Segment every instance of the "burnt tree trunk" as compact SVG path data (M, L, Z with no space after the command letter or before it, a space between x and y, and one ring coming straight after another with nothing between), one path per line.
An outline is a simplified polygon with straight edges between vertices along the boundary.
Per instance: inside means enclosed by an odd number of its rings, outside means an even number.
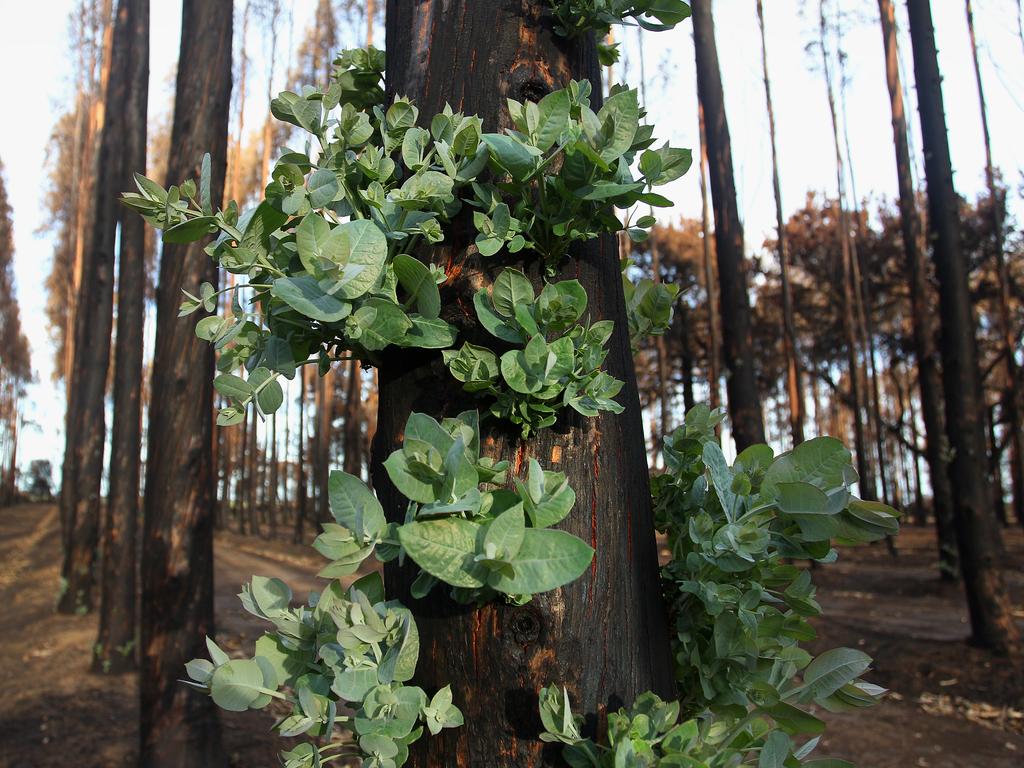
M62 517L65 521L65 537L61 572L62 589L56 608L61 613L89 612L93 606L96 552L99 541L101 506L101 489L106 431L105 402L112 325L114 256L118 213L117 193L120 180L120 127L117 121L104 121L105 105L100 101L94 120L100 131L99 145L91 161L91 200L81 203L86 206L86 224L82 241L81 278L78 282L73 326L74 334L69 404L66 423L65 465L62 471L61 501ZM105 28L103 50L101 99L107 98L113 29L107 23L112 14L110 0L102 5Z
M1013 652L1019 644L1019 634L1014 622L1000 564L1003 551L998 525L991 508L991 497L987 476L983 402L977 358L975 323L970 296L966 261L962 252L958 200L954 189L941 85L930 5L928 0L907 0L925 160L931 236L940 296L941 343L947 432L953 455L949 470L954 493L954 517L974 643L1001 652Z
M869 456L864 426L864 385L858 351L857 317L859 317L854 268L856 261L851 238L851 224L846 206L845 173L839 135L839 128L827 42L827 31L824 0L819 0L819 43L829 107L835 152L841 269L841 298L842 328L847 347L847 357L850 380L851 409L855 454L859 479L859 488L861 496L867 499L875 499L876 489Z
M629 345L615 238L606 236L575 249L559 275L578 278L588 292L590 317L616 322L606 368L627 383L619 398L627 411L588 420L571 413L529 441L519 441L497 427L485 428L482 438L485 453L512 461L512 472L523 472L527 458L535 457L549 468L565 472L578 500L564 527L596 548L594 564L578 581L517 608L499 601L477 608L453 604L441 589L421 601L410 598L413 569L386 568L389 596L407 601L419 624L421 652L417 681L430 692L449 682L467 719L465 726L414 744L410 766L474 766L530 768L562 764L559 747L539 742L538 689L554 681L567 686L577 710L586 714L590 733L605 715L649 688L669 695L673 679L664 606L661 601L640 408ZM480 116L489 131L510 126L505 98L536 99L576 78L588 78L594 86L593 101L600 102L600 76L594 40L568 41L555 37L544 3L526 0L426 2L389 1L387 5L388 94L406 93L418 103L425 120L449 102L457 109ZM453 386L438 354L404 350L385 357L379 372L380 407L372 454L373 482L391 519L402 520L406 504L383 471L382 461L397 447L410 411L452 416L478 402ZM446 314L464 326L474 320L462 315L455 300L497 276L499 258L482 264L466 251L473 234L457 231L447 252L438 255L448 263ZM539 285L539 264L523 265Z
M715 225L715 237L718 268L721 326L729 410L733 434L738 450L766 441L752 349L743 228L739 215L734 178L730 139L716 45L711 0L695 0L692 4L698 90L706 122L705 127Z
M993 161L986 99L984 93L971 0L965 0L966 17L979 102L985 157L985 176L993 222L993 242L998 288L998 324L1008 383L1002 397L1002 405L1008 428L1010 448L1010 471L1013 494L1013 509L1019 523L1024 526L1024 438L1022 431L1020 400L1020 373L1016 358L1018 343L1012 326L1011 295L1011 281L1004 246L1003 201L998 189Z
M920 247L922 223L917 208L912 175L912 165L900 70L894 5L892 0L879 0L879 6L895 148L905 269L908 276L914 348L917 362L922 417L925 429L925 456L928 464L939 550L940 574L944 580L956 580L959 569L953 525L952 491L948 473L941 381L936 356L935 339L931 308L931 294L924 257Z
M93 669L97 671L120 672L135 668L136 642L136 538L139 498L145 283L145 222L135 213L122 208L119 218L121 227L118 273L117 335L115 344L114 399L107 513L104 521L99 634L94 649ZM119 54L110 75L110 106L120 117L123 131L118 170L122 189L131 189L133 169L146 168L147 110L149 67L149 0L121 0L118 6L114 45Z
M344 471L358 477L362 477L364 464L362 424L363 420L361 376L361 368L357 360L350 361L346 382L345 413L343 432L343 465Z
M775 121L768 66L764 16L762 0L755 0L762 46L762 65L771 148L773 189L776 213L777 235L777 255L779 262L782 302L783 326L783 343L787 369L787 391L790 409L790 427L794 446L804 441L804 429L805 411L801 368L796 339L795 323L789 274L789 261L788 244L782 203L777 151Z
M213 541L215 494L212 452L214 352L210 346L196 337L190 320L176 318L183 288L196 295L202 282L217 283L217 269L200 242L186 246L165 246L160 265L144 508L142 585L139 764L145 768L219 768L226 765L216 708L211 699L180 684L184 664L191 658L206 655L204 637L213 634ZM184 0L180 52L168 173L171 183L198 176L201 158L208 150L212 160L212 200L223 198L232 74L232 0Z
M703 106L698 100L700 147L699 181L701 189L702 211L701 221L702 261L706 308L708 320L707 372L708 390L708 406L713 410L719 407L719 371L720 349L718 326L719 314L714 269L707 183L708 165L706 132Z

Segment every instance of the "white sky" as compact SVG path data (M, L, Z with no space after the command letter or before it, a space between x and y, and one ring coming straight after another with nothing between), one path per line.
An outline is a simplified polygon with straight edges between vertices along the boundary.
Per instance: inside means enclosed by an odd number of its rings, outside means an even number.
M52 126L72 91L66 17L74 0L47 0L33 3L0 0L5 22L0 27L0 64L7 104L0 125L0 153L14 215L17 287L37 381L30 388L25 417L39 425L25 429L20 455L22 467L35 458L49 458L58 466L62 448L63 391L50 384L53 353L46 327L44 286L53 247L49 237L35 234L44 220L45 154ZM829 118L817 56L804 51L807 42L817 37L815 0L765 0L769 51L778 132L783 196L787 211L799 206L808 189L834 193L835 175ZM724 79L741 210L746 220L748 246L757 248L774 227L770 161L754 0L717 0L715 7L719 53ZM861 196L894 197L896 193L890 119L876 6L871 0L842 0L843 9L857 12L846 28L851 136L857 191ZM1017 35L1016 0L974 0L996 164L1013 187L1021 185L1024 149L1018 138L1024 121L1024 47ZM979 115L962 0L932 0L939 47L956 184L959 192L973 198L982 187L984 159ZM672 32L644 35L650 118L659 137L681 146L697 147L696 104L691 28L688 21ZM174 96L170 80L177 58L180 2L158 0L152 4L151 118L166 113ZM700 200L696 169L668 188L677 205L671 215L699 216ZM258 78L265 77L260 42L252 33L255 85L248 101L255 120L264 107ZM635 32L626 32L624 61L627 82L638 84L639 72ZM312 0L295 0L295 40L309 17ZM280 60L287 53L288 29L280 34ZM901 40L905 64L911 65L909 41ZM1019 216L1022 202L1016 193L1011 204ZM906 26L902 0L897 0L903 30ZM669 77L657 74L664 64Z

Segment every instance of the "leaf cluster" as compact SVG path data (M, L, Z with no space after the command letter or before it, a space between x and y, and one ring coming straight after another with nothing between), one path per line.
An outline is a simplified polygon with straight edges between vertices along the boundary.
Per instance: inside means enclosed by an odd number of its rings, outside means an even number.
M509 268L502 271L490 288L481 288L474 296L474 306L479 323L494 337L513 347L499 356L489 348L467 343L457 350L445 350L442 355L453 377L462 382L466 391L493 398L489 412L520 427L523 438L556 422L559 408L568 407L589 418L603 411L621 413L624 408L613 399L624 384L601 369L607 354L606 344L613 330L613 321L581 322L587 306L587 293L576 279L545 284L539 295L522 271Z
M374 554L381 562L410 558L421 570L411 589L414 596L423 597L440 581L448 585L456 602L485 602L500 593L517 604L529 600L531 595L559 587L578 578L592 561L593 550L577 536L549 528L566 518L575 503L575 494L562 473L543 470L537 460L530 460L526 478L513 478L513 489L498 487L507 480L508 464L481 456L477 412L467 412L440 422L425 414L412 412L405 427L403 444L383 463L391 482L409 502L404 523L388 523L376 495L358 478L342 472L332 472L329 481L330 506L335 523L327 523L313 546L332 561L319 574L331 579L355 573L366 559Z
M652 189L679 177L690 166L690 151L668 147L652 150L651 128L642 124L636 91L619 88L596 114L589 106L590 82L574 82L536 102L508 102L515 128L502 134L484 133L480 119L444 109L421 128L418 108L401 96L385 109L381 84L385 54L372 48L341 53L328 88L281 93L271 104L275 117L306 132L305 149L285 149L274 167L263 201L242 214L233 201L223 210L213 210L209 156L204 158L198 184L190 180L169 189L137 174L138 192L124 195L123 202L164 233L164 243L188 243L216 234L206 249L220 267L237 278L220 292L209 283L183 301L180 314L216 312L222 294L230 294L229 311L200 318L195 333L219 350L217 390L228 402L217 419L222 426L240 423L251 406L266 416L284 402L279 377L293 378L299 365L316 364L322 374L337 360L353 358L372 364L388 346L449 350L456 343L455 329L442 318L439 285L447 279L443 269L420 259L422 252L444 241L451 222L467 203L473 210L477 249L484 255L534 249L551 270L573 243L624 229L612 209L640 203L672 205ZM539 339L514 375L523 395L546 391L518 413L516 397L506 395L493 410L530 430L554 422L550 382L538 383L531 366L568 349L559 345L553 354ZM617 390L615 380L602 376L583 387L570 381L566 404L592 414L608 405ZM655 219L647 215L626 228L632 238L643 239ZM583 312L587 297L577 283L572 298ZM547 306L552 293L546 289L537 303ZM563 282L555 302L564 303L566 286Z
M553 685L541 691L539 707L544 730L541 740L564 744L562 756L571 768L670 768L737 768L741 766L757 766L761 768L789 768L802 765L806 768L854 768L843 760L825 759L803 761L817 745L819 738L813 738L796 748L787 733L773 729L767 720L756 717L733 724L708 712L688 719L682 716L679 701L665 702L650 691L640 695L631 707L609 714L605 741L600 744L581 736L582 716L573 714L567 690Z
M476 245L483 256L493 255L504 247L512 254L526 248L538 252L550 273L574 243L625 230L636 241L646 239L655 217L645 216L625 226L614 213L614 208L627 209L639 202L654 207L670 207L673 202L653 190L682 176L692 164L692 152L667 145L654 149L653 127L641 122L644 115L636 90L618 85L596 113L590 106L590 81L571 81L567 87L550 93L536 103L507 100L513 127L502 134L484 134L482 138L489 150L490 177L472 182L473 197L466 201L475 208Z
M652 278L643 277L634 282L628 275L632 263L624 259L622 266L622 280L630 340L632 351L636 354L644 340L650 337L664 335L671 326L673 317L673 306L680 294L679 286L671 283L655 282Z
M419 636L412 614L397 602L386 600L380 575L375 573L358 580L346 592L336 580L320 593L311 595L309 605L293 607L291 591L281 580L255 576L239 596L246 611L274 625L274 630L263 635L255 644L255 655L248 659L231 659L210 639L206 640L211 659L195 659L186 665L190 685L209 694L216 704L229 712L265 708L274 698L291 704L291 712L273 726L282 737L306 736L315 739L280 754L285 768L315 768L334 760L358 756L365 768L396 768L407 762L409 745L421 737L425 728L435 735L444 728L461 726L463 718L447 685L430 698L420 687L405 685L415 673L419 650ZM335 740L336 728L341 730L344 738Z
M682 0L549 0L549 5L556 21L555 32L566 37L573 37L592 32L597 38L599 56L601 64L607 66L615 63L619 57L618 44L610 44L606 40L613 25L626 25L631 23L626 19L633 19L633 23L648 31L662 31L671 29L691 15L690 6Z

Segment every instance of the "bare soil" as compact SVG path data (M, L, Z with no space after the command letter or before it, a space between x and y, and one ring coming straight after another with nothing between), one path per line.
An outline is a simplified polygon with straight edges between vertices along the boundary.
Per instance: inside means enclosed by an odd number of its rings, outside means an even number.
M817 651L842 644L862 648L876 659L871 679L891 689L891 695L876 708L843 715L822 714L829 724L819 755L849 758L862 768L928 767L933 768L1019 768L1024 765L1024 659L997 658L969 645L966 610L959 586L942 584L936 576L933 536L927 531L910 528L899 537L899 556L893 560L883 546L863 547L843 553L839 563L815 572L826 617L818 623ZM65 764L83 768L110 768L133 765L137 739L136 676L108 677L89 673L90 647L96 635L95 616L59 616L52 611L58 590L59 547L56 509L48 505L27 505L0 510L0 676L0 768L41 768ZM242 656L263 630L261 622L242 611L235 595L240 584L254 574L281 576L299 597L319 586L314 574L321 564L319 556L307 547L226 533L218 535L216 550L216 611L219 643L229 651ZM234 766L256 768L275 766L280 743L269 730L274 715L264 712L224 716L224 738ZM1019 530L1007 531L1008 575L1019 621L1024 621L1024 537Z

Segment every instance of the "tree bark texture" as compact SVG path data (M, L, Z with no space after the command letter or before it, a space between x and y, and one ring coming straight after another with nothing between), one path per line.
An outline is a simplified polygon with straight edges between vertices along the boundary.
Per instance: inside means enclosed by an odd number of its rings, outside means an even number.
M773 191L776 211L777 235L777 255L779 262L783 319L783 343L787 369L787 391L790 409L790 429L794 446L804 441L804 430L805 410L802 380L802 372L797 345L795 323L789 274L789 253L782 202L777 153L775 120L768 66L763 5L762 0L755 0L762 45L762 63L772 160Z
M212 458L212 419L214 356L212 348L195 336L190 320L176 318L182 289L195 294L203 281L217 284L217 268L200 243L183 246L165 246L161 260L157 301L157 319L144 508L140 693L140 766L147 768L220 768L226 764L217 712L212 700L180 684L184 662L206 654L204 637L213 634L213 570L214 476ZM201 158L208 150L212 160L212 199L222 199L225 179L232 57L232 0L184 0L180 52L168 177L172 184L198 175Z
M518 608L498 601L478 608L453 604L441 588L419 602L409 596L414 570L389 566L385 575L390 597L407 601L419 623L421 651L416 681L431 692L450 682L467 724L415 744L410 766L506 767L561 766L560 749L539 741L538 691L553 681L567 686L576 710L587 715L587 730L593 734L606 715L648 688L670 695L673 679L665 612L661 599L639 402L630 351L615 239L609 235L575 249L559 276L578 278L588 292L590 317L615 321L606 369L627 383L619 397L626 413L587 420L573 413L528 441L520 441L499 425L484 425L483 452L512 462L511 472L524 473L528 458L536 458L547 468L565 472L577 495L576 506L563 526L597 549L591 568L577 581ZM536 99L576 78L588 78L594 86L592 102L600 102L600 74L593 40L568 41L555 37L543 2L520 0L480 3L473 0L430 0L418 3L390 0L387 5L388 94L407 94L418 103L424 123L448 101L457 110L479 115L490 132L510 127L505 98ZM385 358L379 372L380 405L372 455L372 478L391 520L402 520L406 505L383 470L382 461L398 446L410 411L450 416L482 404L452 385L439 354L404 350ZM473 291L494 279L502 266L523 263L497 257L481 263L471 245L471 226L453 233L449 247L439 254L450 278L443 288L444 316L459 327L465 338L487 342L473 315L462 310ZM539 264L522 265L539 286Z
M949 470L953 488L955 523L974 642L1002 653L1016 650L1019 640L1000 565L1003 552L997 522L991 508L991 496L987 476L983 399L976 353L975 321L971 304L966 261L962 250L958 202L954 187L931 10L928 0L907 0L924 151L933 250L940 295L941 344L947 432L953 455Z
M99 634L94 649L94 669L118 673L135 667L136 641L136 538L139 498L145 283L145 223L141 217L123 208L119 211L120 229L117 328L115 347L114 400L107 512L103 527L103 548ZM146 168L147 110L149 67L149 0L121 0L118 6L114 45L119 54L111 70L110 85L108 107L124 117L108 123L122 122L119 172L121 189L132 189L132 170Z
M67 415L65 460L71 463L62 473L61 504L66 522L66 534L62 566L62 587L57 607L61 613L79 613L92 611L96 579L95 568L102 505L101 492L106 431L105 402L112 325L114 256L118 215L117 186L121 179L121 131L117 121L104 121L105 108L99 103L95 120L100 132L99 147L92 157L92 199L87 202L87 215L82 254L82 276L78 284L74 325L74 346L71 376L72 388ZM110 86L112 28L104 36L101 99L107 99ZM103 5L103 19L111 17L111 3Z
M992 154L987 105L985 97L975 30L972 0L965 0L965 10L978 96L986 163L985 176L993 222L993 242L998 288L998 321L1008 382L1002 397L1002 406L1007 424L1010 447L1010 470L1013 493L1013 509L1019 524L1024 525L1024 438L1022 431L1020 400L1020 373L1016 355L1019 346L1012 326L1011 297L1011 281L1004 246L1004 228L1002 199L997 186Z
M892 0L879 0L879 6L896 157L902 235L910 299L913 336L921 401L921 413L925 429L925 454L928 465L939 550L940 574L944 580L955 580L959 569L953 525L953 502L946 457L948 452L944 429L942 385L936 358L935 337L931 310L932 302L925 261L920 247L922 223L917 206L912 175L912 165L900 70L894 5Z
M699 99L704 111L705 128L715 225L715 236L720 292L721 328L729 409L733 436L739 450L765 441L762 412L752 349L743 226L739 216L734 178L730 139L712 15L712 0L694 0L692 7Z

